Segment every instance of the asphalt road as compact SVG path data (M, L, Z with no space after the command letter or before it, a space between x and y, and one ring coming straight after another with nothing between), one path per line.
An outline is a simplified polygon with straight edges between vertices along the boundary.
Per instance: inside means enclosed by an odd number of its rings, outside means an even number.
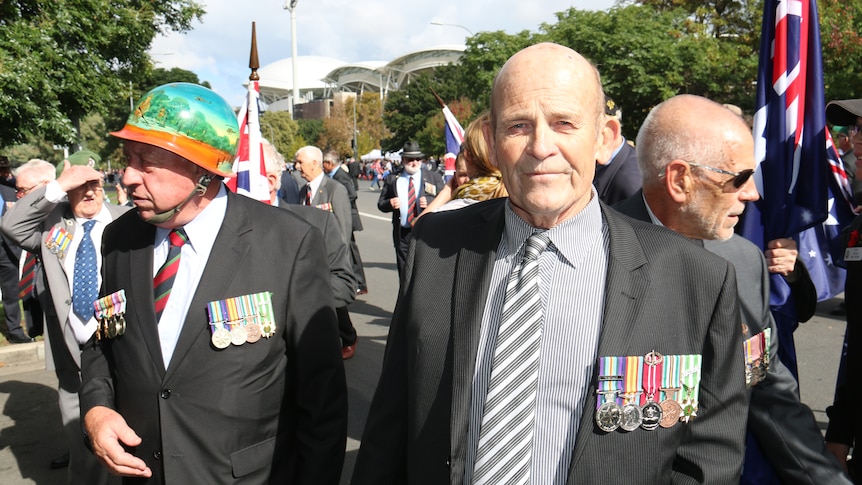
M391 313L395 303L398 282L388 214L382 214L376 208L377 192L368 191L368 181L360 181L359 204L365 230L356 234L364 262L369 291L350 306L351 316L360 336L355 358L345 361L350 407L347 452L342 483L346 484L354 463L364 422L380 370ZM29 484L48 485L64 483L64 470L48 470L48 462L63 452L60 418L57 406L56 379L52 372L45 371L41 363L0 368L0 483L7 485ZM802 401L811 407L821 428L825 429L826 421L825 408L831 403L844 329L844 321L827 313L838 303L834 300L820 303L817 316L797 329L796 338L798 350Z

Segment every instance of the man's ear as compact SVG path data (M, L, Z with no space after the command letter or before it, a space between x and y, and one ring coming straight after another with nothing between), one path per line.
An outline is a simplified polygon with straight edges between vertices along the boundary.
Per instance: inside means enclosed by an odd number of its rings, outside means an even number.
M490 118L482 123L482 131L488 150L488 157L491 165L499 169L499 166L496 159L495 142L494 134L495 130Z
M597 163L604 165L608 163L614 150L618 147L622 140L620 121L613 117L602 115L603 119L598 135L597 146L595 157Z
M693 189L694 182L691 173L689 164L681 160L674 160L665 167L665 188L671 199L678 203L684 203Z

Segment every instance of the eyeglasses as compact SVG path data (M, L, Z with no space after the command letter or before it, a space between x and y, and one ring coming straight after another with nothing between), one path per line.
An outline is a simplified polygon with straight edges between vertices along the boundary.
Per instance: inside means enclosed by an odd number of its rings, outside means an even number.
M37 184L30 187L26 188L24 188L16 187L16 194L22 196L27 194L41 184Z
M723 174L734 176L732 183L735 188L739 188L744 185L755 172L753 169L748 169L737 172L733 172L704 165L693 162L685 161L689 166L697 168L702 168Z

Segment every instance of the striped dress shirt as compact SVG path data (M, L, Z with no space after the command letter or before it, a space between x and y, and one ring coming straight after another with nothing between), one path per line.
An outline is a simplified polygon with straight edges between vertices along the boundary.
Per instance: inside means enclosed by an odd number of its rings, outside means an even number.
M595 189L591 201L580 213L546 232L552 242L540 257L540 290L544 312L530 480L532 484L565 484L580 420L594 368L602 319L609 241ZM525 241L536 230L514 213L507 201L505 217L505 230L498 249L482 323L472 392L464 484L471 484L485 399L487 393L496 338L500 322L508 276L515 269L523 256Z

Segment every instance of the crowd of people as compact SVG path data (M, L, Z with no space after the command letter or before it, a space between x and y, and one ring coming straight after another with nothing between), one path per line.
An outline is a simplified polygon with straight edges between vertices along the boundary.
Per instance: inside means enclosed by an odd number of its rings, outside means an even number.
M57 466L68 466L68 483L190 483L339 483L347 438L347 388L343 362L355 356L359 339L347 306L369 290L354 233L363 229L356 202L361 179L378 192L377 209L390 214L400 289L392 317L380 378L366 419L351 484L488 484L645 483L844 484L857 476L849 453L861 428L853 416L862 390L858 328L862 216L846 229L848 359L824 439L810 409L800 401L797 381L782 359L777 327L769 305L770 273L784 277L794 295L800 321L813 316L817 293L791 237L770 241L765 252L734 232L747 203L758 200L754 140L747 120L726 106L693 94L673 96L652 109L632 141L622 137L622 111L603 89L598 68L571 48L543 42L509 57L494 79L489 110L468 125L453 176L441 174L414 140L404 144L399 165L380 159L364 165L311 145L298 149L289 162L268 142L263 148L270 205L238 195L226 188L238 142L236 117L227 102L207 88L182 82L159 86L142 97L119 132L128 166L120 176L127 204L109 204L104 197L105 176L94 168L98 155L82 150L59 166L35 159L16 169L13 189L4 191L0 229L8 264L0 257L0 276L10 342L26 342L43 333L60 387L59 402L69 450ZM831 102L826 113L846 157L852 150L862 160L862 99ZM207 129L188 130L184 118L205 122ZM19 298L28 316L15 315Z

